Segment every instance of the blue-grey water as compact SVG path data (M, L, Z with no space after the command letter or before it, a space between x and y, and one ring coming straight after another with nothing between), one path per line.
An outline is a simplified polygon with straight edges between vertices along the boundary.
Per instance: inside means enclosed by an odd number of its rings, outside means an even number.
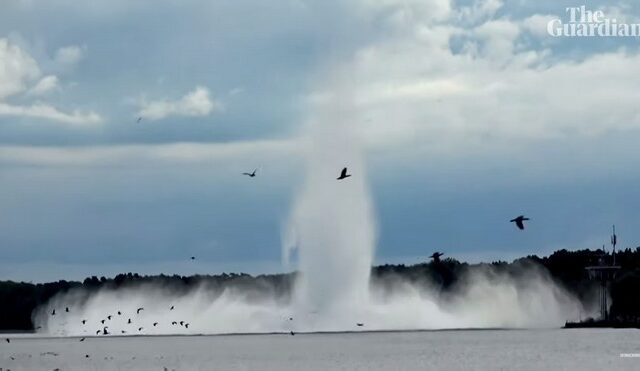
M11 339L10 344L3 340L0 346L0 369L5 370L163 370L330 370L623 370L640 370L640 330L630 329L547 329L543 330L478 330L305 334L188 336L91 337L80 343L79 338L44 338L31 335L2 335Z

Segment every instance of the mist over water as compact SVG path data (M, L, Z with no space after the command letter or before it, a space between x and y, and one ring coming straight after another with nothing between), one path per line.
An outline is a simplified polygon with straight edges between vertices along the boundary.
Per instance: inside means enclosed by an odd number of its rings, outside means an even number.
M57 296L33 314L35 325L43 327L38 331L55 335L92 335L106 325L111 335L154 334L194 334L308 331L335 331L499 327L555 327L586 312L579 301L552 281L547 272L532 265L516 276L501 274L488 267L469 270L452 291L444 296L436 284L427 281L411 282L392 275L372 279L371 270L376 244L376 224L375 213L367 182L365 155L354 121L366 119L358 115L347 73L330 81L324 95L311 108L306 132L301 140L305 142L307 167L304 181L293 200L293 205L283 233L283 260L285 268L299 270L292 292L283 296L267 288L260 295L237 288L217 292L204 284L179 293L158 285L146 284L115 290L106 288L92 294L77 290ZM353 176L340 181L335 180L344 166ZM189 322L189 328L170 324L174 321ZM57 309L57 316L49 315L53 308ZM135 314L138 307L146 308L139 314ZM113 319L99 323L110 314ZM65 307L71 307L70 313L63 312ZM82 325L83 318L90 325Z
M306 282L300 277L292 295L277 295L266 286L267 294L255 296L250 293L251 289L225 289L221 292L202 285L183 292L168 290L159 284L152 283L117 289L105 288L89 294L81 289L57 296L34 312L34 322L41 333L59 336L90 336L107 325L110 335L197 334L238 333L386 330L517 327L521 328L542 327L559 327L567 320L589 315L588 311L569 293L554 283L547 273L533 266L523 270L516 277L495 271L490 267L471 269L461 277L456 287L445 294L433 282L409 282L392 274L372 279L370 287L363 293L356 293L356 300L347 296L356 285L335 288L333 283ZM315 297L312 289L338 290L319 294L326 303ZM175 322L185 321L190 326L171 325ZM145 308L139 315L135 312L140 306ZM335 274L339 277L350 277L346 274ZM49 315L55 307L56 316ZM64 311L65 307L71 308L69 314ZM80 322L87 319L86 326Z

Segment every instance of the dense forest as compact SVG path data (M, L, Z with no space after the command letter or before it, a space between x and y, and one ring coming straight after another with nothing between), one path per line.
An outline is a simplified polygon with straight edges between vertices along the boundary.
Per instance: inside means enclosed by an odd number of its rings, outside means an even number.
M118 274L115 278L95 277L86 278L83 282L65 281L37 284L7 281L0 281L0 331L33 331L32 314L33 310L57 294L76 289L87 296L100 289L117 289L152 283L161 286L177 295L185 294L196 286L219 292L226 290L241 290L247 296L279 298L284 301L288 300L296 273L252 276L245 274L233 274L181 276L175 275L141 276L137 274ZM529 256L515 260L510 263L500 261L489 263L469 264L450 258L413 265L383 265L372 268L372 283L383 285L390 280L384 279L393 276L411 282L426 282L445 295L454 290L458 281L470 270L486 269L505 275L517 276L523 271L532 267L538 267L553 280L582 300L587 300L593 293L598 284L588 277L585 267L599 263L599 258L610 262L611 256L600 250L585 250L575 251L559 250L547 257ZM622 318L636 322L640 320L640 248L628 249L616 252L616 262L621 268L610 287L611 303L610 314L612 318Z

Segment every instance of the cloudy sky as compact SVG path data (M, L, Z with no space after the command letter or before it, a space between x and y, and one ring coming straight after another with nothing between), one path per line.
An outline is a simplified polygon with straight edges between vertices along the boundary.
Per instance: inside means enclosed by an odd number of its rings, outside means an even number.
M315 108L334 89L333 83L347 73L357 119L350 123L362 141L378 223L377 262L418 262L437 249L460 259L507 259L531 253L544 254L559 248L597 248L607 241L612 223L616 223L622 247L640 246L640 40L636 38L553 38L546 33L549 19L566 18L565 7L584 5L621 22L640 23L640 7L631 1L483 0L303 0L263 1L147 0L71 1L0 0L0 278L36 281L133 271L150 273L281 272L281 236L294 196L304 179L304 134ZM531 216L530 229L519 233L508 220L520 214ZM252 179L239 175L256 167L260 176Z

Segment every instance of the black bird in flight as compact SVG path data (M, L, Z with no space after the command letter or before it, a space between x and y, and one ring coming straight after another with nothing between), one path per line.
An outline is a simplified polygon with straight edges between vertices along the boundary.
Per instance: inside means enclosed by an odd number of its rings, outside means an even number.
M521 215L509 221L511 222L515 222L517 227L521 230L524 230L524 221L526 221L530 220L529 218L525 217L522 215Z
M434 263L435 261L436 263L440 261L440 257L444 255L444 253L438 252L434 252L429 258L433 259Z
M141 313L139 312L145 309L142 307L141 307L137 309L137 314Z
M345 166L342 171L340 175L337 179L337 180L341 180L351 176L350 174L347 174L347 169Z
M120 315L122 314L121 311L118 311L117 314Z
M155 328L157 326L158 322L154 322L153 325Z
M10 339L8 338L6 338L6 342L9 343L10 343Z
M125 330L121 330L121 333L124 334L127 332Z
M56 312L54 308L51 313L52 316L56 314Z
M363 327L365 325L362 323L357 323L358 328L359 327Z
M101 319L101 323L104 324L105 322L104 318L102 321Z
M295 335L294 331L290 331L290 333L293 337Z
M179 322L182 327L184 325L184 321L181 321Z
M143 327L139 327L138 330L138 331L142 331Z
M96 333L96 335L100 334L101 330L97 330Z
M177 325L177 323L178 322L174 321L173 320L172 325Z
M69 312L69 308L67 307L65 308L65 312L69 313L67 312Z
M108 335L109 333L107 330L108 326L107 326L103 328L103 335Z
M109 315L107 316L108 320L111 320L112 316L113 315Z
M81 342L82 342L86 339L84 337L79 340Z
M195 256L193 256L192 255L191 260L195 260Z
M189 323L185 323L184 326L186 328L190 327L189 326Z
M136 122L136 123L140 123L142 119L142 117L138 117L137 121Z
M172 305L170 308L170 310L174 310L174 306Z
M256 176L256 173L257 169L254 169L254 171L252 173L244 172L241 174L246 175L252 178Z
M129 318L127 323L130 324L132 323L131 319Z
M89 355L87 354L86 353L85 358L89 358Z
M84 319L81 321L83 325L86 324L86 319Z

